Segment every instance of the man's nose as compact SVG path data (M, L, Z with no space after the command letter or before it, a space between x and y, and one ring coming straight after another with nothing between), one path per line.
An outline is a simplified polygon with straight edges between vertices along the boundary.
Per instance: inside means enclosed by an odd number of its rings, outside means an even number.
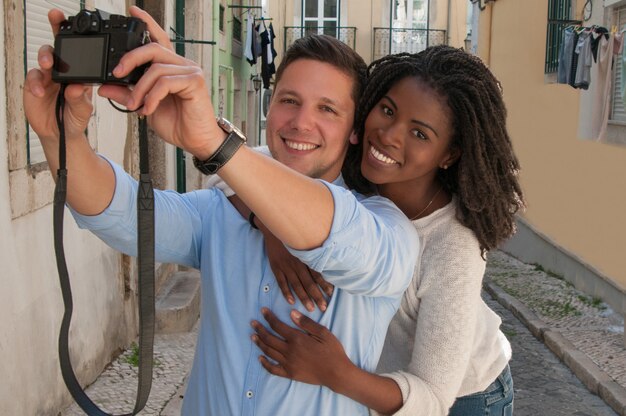
M311 130L315 124L315 114L314 109L305 106L301 106L295 113L291 121L291 127L298 130L307 131Z

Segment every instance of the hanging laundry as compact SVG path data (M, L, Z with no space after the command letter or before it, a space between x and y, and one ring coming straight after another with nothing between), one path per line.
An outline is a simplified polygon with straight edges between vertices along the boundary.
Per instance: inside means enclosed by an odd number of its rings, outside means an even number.
M620 92L623 105L626 107L626 93L626 41L625 43L622 37L622 41L623 47L622 45L621 68L621 86L620 84L621 89ZM621 34L623 35L624 31L622 30Z
M269 56L271 55L270 48L270 35L268 30L263 21L263 27L260 33L262 49L261 58L262 65L261 68L261 76L263 81L263 85L264 89L269 89L271 84L270 83L272 73L271 73L269 64L270 64Z
M608 29L602 27L596 26L592 32L591 49L593 56L594 62L597 62L597 54L599 42L601 37L609 38Z
M277 56L277 53L274 46L274 40L276 37L272 23L271 22L269 26L270 40L270 46L269 50L270 54L268 55L269 63L269 69L271 74L272 74L276 73L276 69L274 61Z
M244 54L248 62L252 67L256 62L256 61L253 49L254 27L254 19L252 16L248 15L246 27L246 37L244 49Z
M591 132L593 140L601 141L605 138L609 114L611 96L612 72L614 55L618 55L622 47L623 37L623 33L610 33L608 40L602 35L598 46L597 69L597 80L599 88L594 88L594 94L592 98L592 115Z
M592 32L590 28L580 33L576 46L575 52L578 56L577 62L577 66L573 85L575 88L588 89L591 81L591 69L592 63L591 38Z
M557 82L563 84L570 84L572 61L575 47L576 33L573 27L566 27L563 32L561 48L559 52L559 56L557 76Z

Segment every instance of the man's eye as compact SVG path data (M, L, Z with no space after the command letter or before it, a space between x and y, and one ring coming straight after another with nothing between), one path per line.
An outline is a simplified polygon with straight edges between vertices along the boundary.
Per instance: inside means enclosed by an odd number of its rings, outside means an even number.
M327 106L322 106L322 110L326 112L333 113L331 114L336 114L336 112L334 108Z

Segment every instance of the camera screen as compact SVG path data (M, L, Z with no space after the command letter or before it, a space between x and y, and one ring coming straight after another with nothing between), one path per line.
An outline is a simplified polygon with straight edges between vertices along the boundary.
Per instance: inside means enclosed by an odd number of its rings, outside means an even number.
M87 36L65 37L66 36L57 38L55 50L55 69L59 78L86 79L99 79L103 78L104 72L104 60L106 44L106 36Z

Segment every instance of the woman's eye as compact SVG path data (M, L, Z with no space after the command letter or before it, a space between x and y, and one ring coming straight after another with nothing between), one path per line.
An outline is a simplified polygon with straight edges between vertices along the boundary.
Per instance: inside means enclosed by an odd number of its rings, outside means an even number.
M386 106L383 106L382 109L383 113L388 116L392 116L393 114L393 110L390 108Z
M413 135L419 139L423 140L427 140L427 137L422 131L418 130L412 130Z

